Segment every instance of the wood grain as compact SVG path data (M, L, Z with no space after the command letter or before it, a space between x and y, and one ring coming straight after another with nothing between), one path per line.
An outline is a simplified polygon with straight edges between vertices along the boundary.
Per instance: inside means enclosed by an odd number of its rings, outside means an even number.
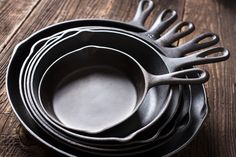
M34 156L47 157L58 156L58 154L48 149L30 137L22 127L12 111L6 96L5 83L4 77L7 65L13 49L16 44L34 32L48 25L62 21L81 18L102 18L123 21L130 21L134 14L139 0L69 0L27 0L23 1L15 0L2 0L0 3L0 18L2 22L0 26L0 120L0 157L27 157ZM233 120L236 118L235 93L235 73L234 69L236 61L235 55L232 53L231 59L226 62L218 64L204 66L211 74L211 79L206 86L208 94L211 111L207 120L199 134L189 146L179 153L173 156L184 157L194 156L209 157L215 156L218 157L236 157L236 124ZM188 0L155 0L156 7L146 22L147 29L153 23L158 13L165 8L176 9L180 20L193 21L197 28L194 34L180 41L180 45L190 39L195 35L207 31L211 31L219 34L222 40L221 44L228 48L233 52L236 51L235 40L236 42L236 2L233 0L200 0L196 1Z
M20 127L19 123L14 114L13 114L8 102L6 92L4 86L5 82L4 77L5 79L5 74L6 66L1 65L6 65L7 59L5 58L3 53L0 53L0 62L1 66L0 71L0 156L13 156L16 154L16 150L20 147L15 146L20 144L16 130ZM2 0L0 3L0 19L1 23L0 28L0 52L5 48L9 41L16 32L22 25L30 14L33 9L37 6L39 0L32 0L19 2L18 0L12 0L10 1L6 0Z
M204 125L204 126L199 134L195 139L183 152L179 153L179 156L203 157L232 157L236 156L236 125L235 121L236 117L235 86L235 70L234 70L236 62L235 57L236 45L235 47L236 35L235 31L236 23L236 1L232 0L221 1L211 0L204 0L196 1L186 0L185 10L183 19L193 21L197 29L194 33L187 38L181 41L182 44L198 34L205 32L213 32L218 34L221 40L218 46L223 46L227 48L231 51L231 58L226 62L202 66L210 72L211 77L206 86L210 110L209 116Z
M21 25L25 20L31 12L38 2L38 0L34 0L24 1L20 3L19 2L18 0L14 0L10 1L6 0L4 0L0 2L0 22L1 20L0 30L1 34L0 35L0 52L8 42L9 41L11 37Z

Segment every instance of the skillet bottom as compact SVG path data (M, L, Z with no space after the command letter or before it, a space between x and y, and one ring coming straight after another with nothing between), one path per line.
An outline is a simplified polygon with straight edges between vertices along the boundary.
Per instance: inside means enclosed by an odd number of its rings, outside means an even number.
M131 114L136 106L137 100L136 87L128 77L128 76L116 68L107 66L92 66L77 70L67 75L61 79L56 88L53 92L51 100L47 101L46 104L52 105L52 110L54 116L61 122L66 126L75 129L81 130L98 131L104 128L111 126L121 121L126 117Z

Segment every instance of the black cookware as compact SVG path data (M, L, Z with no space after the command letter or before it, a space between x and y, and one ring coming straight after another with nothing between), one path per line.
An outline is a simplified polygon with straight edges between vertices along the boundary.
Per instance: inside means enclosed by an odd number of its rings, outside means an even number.
M164 84L196 84L203 83L208 80L208 75L206 72L199 69L189 69L167 74L155 75L149 73L137 62L130 56L116 49L90 45L68 53L58 59L50 65L42 77L39 87L39 94L42 106L50 116L66 127L75 130L80 130L90 132L96 131L114 124L117 119L121 119L134 110L134 108L139 108L143 101L147 92L151 87ZM199 78L180 78L193 73L198 73L200 74Z
M15 49L8 68L7 77L7 85L8 95L14 110L18 117L29 132L42 142L46 144L57 151L69 156L78 156L79 153L82 156L87 156L93 153L104 155L118 155L141 154L149 150L153 152L158 156L169 155L177 151L189 142L199 129L207 114L208 109L206 103L206 98L204 89L201 85L191 86L192 100L192 105L189 114L189 121L181 127L182 122L178 121L176 127L173 132L166 136L163 141L158 140L155 137L154 141L144 145L139 145L138 149L133 148L132 151L119 151L119 149L113 149L109 154L106 149L101 146L99 150L94 147L87 146L83 147L79 142L75 147L69 144L72 141L67 139L68 142L63 141L52 135L47 130L47 128L39 127L41 121L37 121L34 116L31 115L35 113L28 110L27 106L25 106L21 97L18 85L20 77L20 70L24 61L29 54L31 48L37 41L46 37L50 37L56 33L69 29L77 27L88 27L92 26L99 27L109 27L112 29L116 28L132 32L144 32L143 28L143 24L152 7L152 1L141 1L138 11L132 23L137 25L136 26L118 22L105 20L77 20L65 22L51 26L39 31L20 43L18 45ZM187 31L187 33L173 34L169 37L164 35L159 38L162 31L171 23L175 17L175 13L171 11L172 18L161 24L157 21L156 23L158 27L150 29L157 33L146 35L149 37L153 38L158 38L157 43L162 44L161 51L157 53L158 56L163 51L167 52L172 55L178 54L177 56L183 55L194 50L207 47L209 46L209 44L202 44L198 45L199 40L194 40L178 47L173 47L172 42L189 33L191 31ZM159 70L154 62L156 54L143 54L141 55L137 55L137 57L131 56L136 60L149 72L154 74L158 74ZM146 98L155 98L155 92L150 92L156 90L150 90ZM145 2L149 3L147 9L142 10ZM171 85L171 90L165 90L169 93L173 92L175 87ZM225 54L228 52L221 48L216 50L224 50ZM178 111L176 115L180 114L182 112ZM210 45L215 42L216 40L213 40ZM151 100L146 104L151 104ZM190 89L184 89L185 92ZM192 30L191 24L190 26L190 30ZM212 38L216 39L216 35ZM182 92L174 92L178 94ZM38 48L40 48L39 44Z

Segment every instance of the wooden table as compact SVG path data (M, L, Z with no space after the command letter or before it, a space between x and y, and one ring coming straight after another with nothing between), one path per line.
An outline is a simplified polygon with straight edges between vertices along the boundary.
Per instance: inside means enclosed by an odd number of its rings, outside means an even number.
M10 106L7 96L5 86L5 75L8 62L14 47L17 43L27 37L34 32L46 26L69 19L88 18L104 18L123 21L130 21L134 14L139 0L0 0L0 94L0 157L29 157L33 156L46 157L59 156L53 152L30 137L16 118ZM236 79L235 74L236 58L235 54L236 50L236 0L157 0L155 8L145 25L150 26L154 20L157 13L166 8L175 9L179 16L179 20L185 20L194 22L196 29L195 33L180 41L180 44L190 39L195 35L203 32L210 31L219 34L221 40L220 44L231 50L231 58L225 63L207 65L202 67L209 71L211 75L211 79L206 85L208 96L209 104L211 111L204 125L199 133L191 143L183 150L173 156L180 157L236 157L236 99L235 95Z

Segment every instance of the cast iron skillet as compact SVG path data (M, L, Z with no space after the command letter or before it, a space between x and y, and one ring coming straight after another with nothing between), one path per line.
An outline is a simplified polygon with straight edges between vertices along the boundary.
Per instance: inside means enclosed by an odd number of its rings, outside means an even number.
M118 114L123 117L126 112L122 111L132 104L132 110L136 105L139 108L145 97L149 89L155 86L166 84L201 84L208 80L209 76L205 71L195 68L193 69L183 70L167 74L155 75L149 73L133 58L124 52L111 48L99 46L89 45L73 51L64 55L53 62L47 69L41 78L38 90L39 94L39 100L49 115L55 116L57 118L54 112L58 109L52 106L52 102L57 103L59 109L65 117L65 124L68 123L76 129L83 130L95 131L103 125L105 120L109 120L108 123L112 122L112 117L108 117L107 112L114 116ZM199 74L199 77L195 78L182 78L188 75L195 73ZM102 92L102 96L98 94ZM89 106L88 109L84 107ZM95 107L99 104L98 108Z
M38 127L36 123L32 120L24 106L21 99L19 92L18 83L20 68L25 59L29 52L32 45L39 39L44 38L62 30L71 28L75 27L79 27L91 25L114 27L125 29L129 31L134 31L141 32L142 29L132 26L113 21L101 20L76 20L72 21L65 22L48 27L30 36L30 37L18 44L14 51L8 70L7 75L7 83L8 95L14 110L20 120L30 133L34 135L38 139L50 147L64 154L69 155L77 152L74 150L68 150L71 149L63 145L59 142L49 136ZM171 145L172 148L168 150L169 146L167 145L163 145L162 154L167 154L178 148L187 141L188 141L190 137L194 136L195 132L196 132L203 121L206 114L207 109L205 104L199 105L195 104L193 110L194 111L196 110L195 114L193 114L194 120L186 127L189 129L185 130L182 130L182 132L178 134L179 138L184 136L188 131L188 138L187 136L182 140L173 142ZM202 94L205 99L205 95L204 90L202 86L194 86L194 91L198 92L198 94ZM199 113L199 108L201 111L201 107L203 114ZM82 156L83 154L81 151L80 153Z

